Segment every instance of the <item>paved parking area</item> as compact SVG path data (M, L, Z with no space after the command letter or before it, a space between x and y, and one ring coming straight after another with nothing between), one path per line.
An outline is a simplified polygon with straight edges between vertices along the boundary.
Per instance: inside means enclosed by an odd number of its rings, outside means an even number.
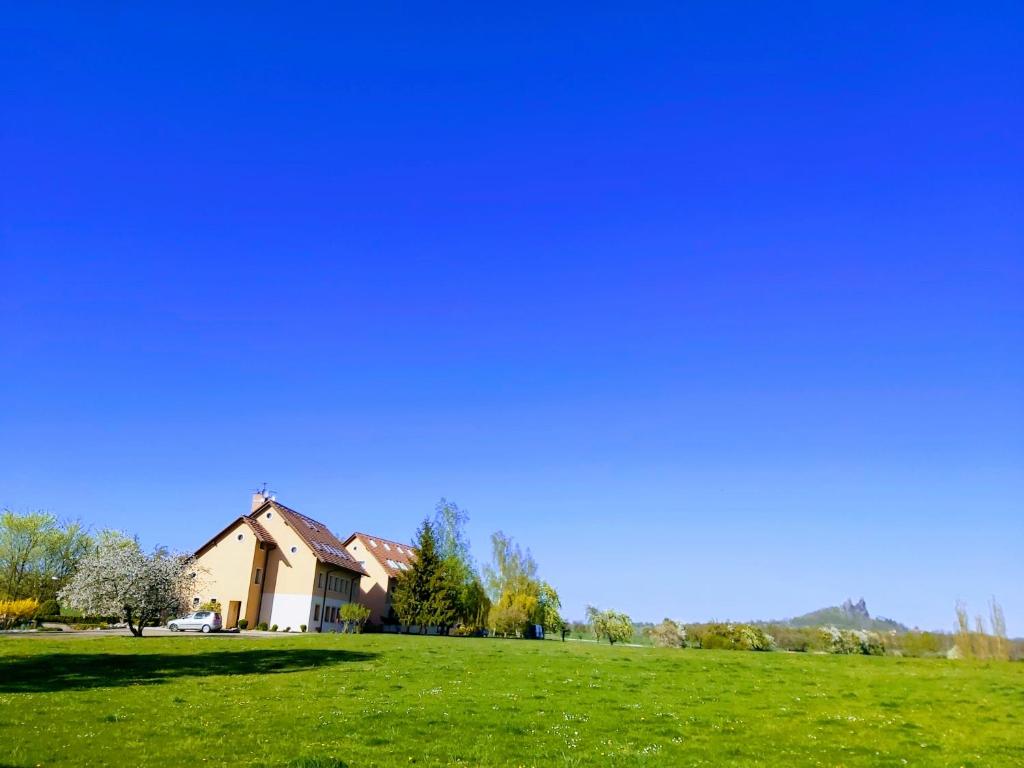
M145 629L143 637L166 637L187 638L198 637L208 639L215 638L219 639L230 638L277 638L295 635L300 633L266 632L260 631L234 632L220 632L205 634L193 631L181 632L172 632L164 627L150 627ZM13 637L29 639L56 639L72 637L76 638L89 637L110 637L119 636L132 637L131 632L126 628L104 630L82 630L78 631L68 630L57 632L11 631L0 632L0 637Z

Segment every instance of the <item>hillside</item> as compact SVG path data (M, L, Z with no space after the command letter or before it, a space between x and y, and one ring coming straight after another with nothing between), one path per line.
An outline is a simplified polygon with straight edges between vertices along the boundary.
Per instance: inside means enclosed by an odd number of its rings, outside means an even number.
M843 629L861 629L885 632L893 630L903 632L909 629L904 625L892 619L880 617L872 617L868 611L864 600L862 597L856 604L848 598L842 605L823 608L792 618L773 623L799 628L804 627L833 626Z

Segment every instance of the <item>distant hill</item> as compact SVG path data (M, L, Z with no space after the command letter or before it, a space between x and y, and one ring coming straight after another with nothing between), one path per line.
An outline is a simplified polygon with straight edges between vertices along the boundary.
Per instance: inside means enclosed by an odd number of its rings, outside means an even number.
M862 597L857 603L847 599L842 605L824 608L807 613L797 617L772 623L793 627L808 627L831 626L843 629L861 629L885 632L893 630L904 632L909 628L894 620L881 617L872 617L867 609L865 601Z

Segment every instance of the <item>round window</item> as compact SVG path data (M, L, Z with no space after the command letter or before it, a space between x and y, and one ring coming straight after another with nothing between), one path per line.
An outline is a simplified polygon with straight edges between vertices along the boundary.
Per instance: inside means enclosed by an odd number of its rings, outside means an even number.
M239 533L237 536L237 540L242 541L244 537L243 534Z
M273 513L269 511L268 511L266 515L267 519L269 519L271 518Z
M292 546L290 551L294 554L295 553L297 552L297 548L296 546Z

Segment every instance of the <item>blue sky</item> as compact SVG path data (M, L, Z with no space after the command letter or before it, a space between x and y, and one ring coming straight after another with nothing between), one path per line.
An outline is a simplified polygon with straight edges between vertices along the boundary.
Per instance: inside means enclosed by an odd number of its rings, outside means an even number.
M637 6L377 7L144 8L123 4L8 8L0 53L0 359L0 506L44 509L188 550L247 508L249 492L264 480L290 505L346 533L354 529L406 539L442 495L470 510L473 548L485 560L489 533L500 528L530 547L573 618L590 602L643 620L783 617L864 595L870 611L928 628L951 628L958 597L980 612L992 593L1003 602L1011 632L1024 636L1024 218L1024 62L1020 5L862 4L848 11L703 3Z

